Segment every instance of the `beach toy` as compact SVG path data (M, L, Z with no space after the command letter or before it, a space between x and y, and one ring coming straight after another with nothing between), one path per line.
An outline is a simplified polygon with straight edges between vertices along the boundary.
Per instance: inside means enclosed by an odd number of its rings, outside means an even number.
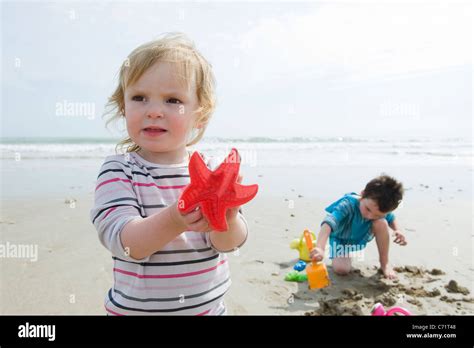
M306 268L307 275L310 289L318 289L326 287L330 284L328 272L326 267L323 262L317 262L311 261ZM313 245L311 235L309 230L304 230L304 237L309 251L313 250Z
M293 268L295 271L299 271L299 272L304 270L306 267L306 262L301 260L299 261L295 264Z
M258 190L258 185L240 185L237 181L240 165L240 157L237 150L233 148L228 156L219 166L215 171L211 171L206 165L200 154L196 150L191 157L189 165L189 171L191 183L185 188L178 201L178 208L182 213L187 213L200 206L203 214L209 222L211 228L215 231L223 232L228 229L226 218L226 211L230 208L242 205L254 198Z
M291 271L285 275L285 281L300 282L304 282L308 279L306 274L304 273L300 273L297 271Z
M304 232L299 239L295 239L291 241L290 246L291 249L296 249L299 253L299 259L307 262L311 261L310 254L310 253L304 239ZM314 233L310 232L314 243L315 241L316 243L316 237Z
M394 315L396 312L405 316L411 316L411 313L406 309L402 307L394 307L386 311L381 303L376 303L372 309L371 312L373 317L374 316L389 316Z

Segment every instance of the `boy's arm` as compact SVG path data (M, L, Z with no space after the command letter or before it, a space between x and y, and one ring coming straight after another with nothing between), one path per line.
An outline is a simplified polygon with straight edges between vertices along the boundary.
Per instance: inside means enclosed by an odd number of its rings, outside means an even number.
M331 232L331 228L327 223L323 223L321 227L320 233L318 234L316 242L316 248L319 248L324 251L328 239Z
M400 227L395 217L394 217L392 221L389 223L389 227L393 230L395 235L395 239L394 242L403 246L407 245L407 242L404 233L402 232Z
M322 223L319 235L317 236L316 245L313 252L311 254L311 258L316 261L320 261L324 258L324 254L326 244L329 237L332 231L336 230L341 222L348 218L353 211L354 207L352 203L345 197L338 201L336 206L332 205L330 206L334 208L330 210L329 214L327 214Z
M400 228L396 219L397 218L393 218L393 219L389 225L392 230L397 231L400 229Z
M325 247L330 234L332 229L331 228L327 223L323 223L321 227L321 229L318 235L316 240L316 244L312 251L311 250L310 257L315 261L320 261L324 258L325 252Z
M147 257L162 248L180 234L186 230L186 226L178 215L177 202L165 209L146 218L132 220L125 225L120 235L121 242L124 248L132 258L139 260Z

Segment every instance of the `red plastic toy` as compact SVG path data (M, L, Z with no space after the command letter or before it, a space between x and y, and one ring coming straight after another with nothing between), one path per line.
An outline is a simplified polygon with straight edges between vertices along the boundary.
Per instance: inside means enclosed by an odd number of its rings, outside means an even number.
M198 152L194 152L190 160L189 169L191 183L185 188L178 202L178 208L182 213L187 213L193 210L199 205L203 214L209 222L212 230L221 232L227 231L228 227L226 219L226 211L230 208L242 205L254 198L258 190L258 185L240 185L237 181L240 165L240 157L237 149L233 148L228 156L219 166L215 171L211 171L206 165L201 156Z

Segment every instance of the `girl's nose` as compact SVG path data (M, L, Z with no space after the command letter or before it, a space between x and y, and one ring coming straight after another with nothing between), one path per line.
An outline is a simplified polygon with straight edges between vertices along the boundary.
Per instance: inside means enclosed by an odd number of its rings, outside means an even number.
M152 104L151 104L147 111L147 118L160 118L164 117L164 115L161 104L159 103L154 103Z

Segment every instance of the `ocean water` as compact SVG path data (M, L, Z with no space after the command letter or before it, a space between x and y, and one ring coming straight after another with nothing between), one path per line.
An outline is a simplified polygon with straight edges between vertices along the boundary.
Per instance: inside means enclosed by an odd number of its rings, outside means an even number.
M320 138L278 138L255 137L242 139L206 138L196 145L196 149L212 156L224 158L231 148L235 147L240 151L243 165L254 167L278 167L290 165L296 167L311 167L323 165L341 166L361 165L373 163L388 165L421 165L472 165L473 157L473 139L446 138L409 138L401 139L351 138L336 137ZM0 142L0 160L6 164L10 161L31 160L102 159L109 155L115 154L115 145L117 141L113 139L87 138L64 139L60 138L3 138Z
M260 138L234 139L207 138L201 141L195 149L222 160L234 146L241 154L244 183L259 183L261 195L296 197L300 194L328 201L344 193L359 190L372 178L382 173L392 175L403 182L407 189L407 197L421 189L422 199L437 200L440 193L461 199L472 200L473 144L471 140L461 139L389 139L339 138ZM0 140L0 200L48 198L61 201L84 195L92 197L99 171L105 157L115 153L116 140L106 139L17 139ZM411 197L412 202L418 197Z

